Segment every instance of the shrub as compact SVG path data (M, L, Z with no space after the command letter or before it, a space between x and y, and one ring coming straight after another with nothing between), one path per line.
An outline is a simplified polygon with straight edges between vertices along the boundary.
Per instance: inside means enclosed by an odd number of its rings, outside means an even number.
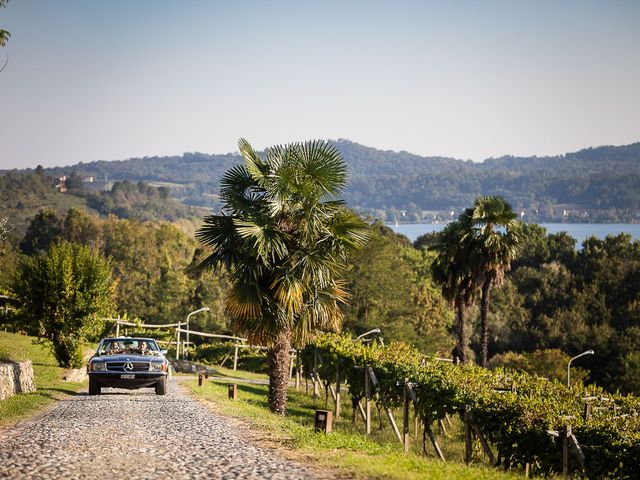
M25 325L37 328L40 339L51 346L54 354L60 366L78 368L83 364L81 345L83 341L99 333L103 323L100 318L109 314L114 306L115 283L111 276L111 270L108 260L95 251L87 247L67 242L62 242L51 247L47 253L27 258L20 265L13 280L12 289L14 295L20 303L20 316Z

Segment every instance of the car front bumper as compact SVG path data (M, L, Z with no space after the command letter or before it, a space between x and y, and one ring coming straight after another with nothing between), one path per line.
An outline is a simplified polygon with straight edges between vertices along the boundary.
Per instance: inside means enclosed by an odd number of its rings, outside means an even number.
M103 387L109 387L129 389L134 389L148 387L152 387L167 377L167 372L142 372L124 373L120 372L116 373L112 372L95 372L89 372L90 378L99 383ZM126 375L134 376L134 378L121 378Z

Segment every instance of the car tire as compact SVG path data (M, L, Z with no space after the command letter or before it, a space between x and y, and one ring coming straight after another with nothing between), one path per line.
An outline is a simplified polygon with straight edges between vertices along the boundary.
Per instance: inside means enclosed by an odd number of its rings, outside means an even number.
M155 386L155 393L158 395L165 395L166 393L166 378L163 378L163 379L157 382Z
M101 393L101 387L97 380L90 378L89 379L89 395L100 395Z

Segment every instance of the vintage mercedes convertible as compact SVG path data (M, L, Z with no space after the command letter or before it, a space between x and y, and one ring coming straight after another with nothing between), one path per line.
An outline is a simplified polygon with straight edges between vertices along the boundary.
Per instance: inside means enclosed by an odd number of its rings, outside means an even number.
M87 366L89 378L89 395L100 395L102 387L112 387L130 389L136 389L154 386L156 394L163 396L166 392L166 385L169 365L164 355L166 351L161 350L154 339L142 338L119 337L102 339L95 353L91 358Z

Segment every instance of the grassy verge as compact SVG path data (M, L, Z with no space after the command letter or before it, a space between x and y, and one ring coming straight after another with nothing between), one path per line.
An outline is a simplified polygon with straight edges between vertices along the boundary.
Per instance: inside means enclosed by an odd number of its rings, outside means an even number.
M0 426L6 425L33 414L52 402L66 395L73 394L85 386L85 383L67 382L63 380L64 369L60 368L48 348L33 343L33 337L10 333L0 332L0 361L22 361L28 359L33 362L34 373L37 391L33 393L19 394L0 401Z
M206 367L209 371L214 380L220 379L221 380L228 380L230 381L234 379L255 381L256 380L268 382L268 376L265 374L246 371L238 370L234 371L234 369L217 366L211 366L207 365ZM188 376L197 375L197 372L187 373L181 373L179 372L174 375L181 376Z
M445 448L445 457L448 453L450 462L444 463L432 457L427 457L417 452L422 449L421 440L412 440L415 445L412 452L405 455L399 442L388 440L394 438L389 426L368 437L361 431L361 425L352 426L350 418L341 418L334 422L334 432L329 435L313 432L314 409L324 407L324 400L315 402L305 393L290 389L287 418L270 414L265 400L267 386L238 384L238 401L228 400L226 383L208 382L202 387L197 387L197 381L185 382L195 394L215 403L217 410L221 413L242 419L250 424L252 428L267 433L269 439L305 457L339 472L360 478L417 479L452 480L473 478L478 479L512 479L522 477L480 466L470 466L456 462L460 454L458 439L452 439L450 448ZM349 416L350 411L345 403L345 416Z
M230 378L234 378L248 380L262 380L267 381L269 377L265 374L261 373L257 373L240 370L233 371L234 369L217 366L212 367L208 367L214 370L213 375L223 377Z

